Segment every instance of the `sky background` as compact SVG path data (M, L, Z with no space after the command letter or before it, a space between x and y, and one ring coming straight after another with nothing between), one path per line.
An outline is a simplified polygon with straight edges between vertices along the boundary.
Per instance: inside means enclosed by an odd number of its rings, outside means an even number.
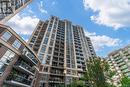
M130 42L130 16L130 0L32 0L34 1L30 4L24 9L19 13L9 20L6 24L10 26L21 36L22 36L25 41L26 41L30 38L29 37L35 28L39 20L45 20L49 18L50 18L51 15L57 16L62 19L67 19L71 21L75 25L81 25L84 29L86 36L89 36L91 39L94 47L98 56L105 57L107 56L107 54L115 50L125 46L129 44Z

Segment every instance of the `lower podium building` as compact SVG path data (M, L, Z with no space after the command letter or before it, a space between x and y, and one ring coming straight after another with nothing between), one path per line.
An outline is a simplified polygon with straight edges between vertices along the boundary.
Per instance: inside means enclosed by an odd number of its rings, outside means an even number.
M37 56L30 48L22 38L18 35L9 27L4 25L0 25L0 87L35 87L37 79L37 73L39 72L39 68L40 62Z
M79 79L83 74L86 70L86 61L89 57L93 57L96 56L95 52L92 45L90 38L85 36L85 34L82 27L78 25L73 25L72 22L71 22L67 20L61 20L57 17L53 16L48 20L44 21L39 21L39 22L30 39L28 43L30 47L34 50L41 62L40 71L39 73L37 87L57 87L60 85L64 85L65 87L75 79Z

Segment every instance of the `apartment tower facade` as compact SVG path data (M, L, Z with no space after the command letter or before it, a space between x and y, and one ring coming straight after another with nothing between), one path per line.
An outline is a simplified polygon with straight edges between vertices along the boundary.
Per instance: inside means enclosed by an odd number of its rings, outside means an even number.
M110 66L113 70L117 72L116 75L115 80L117 85L120 85L120 78L121 80L122 76L124 76L124 75L129 77L130 79L130 45L127 46L118 50L112 52L108 55L108 59L107 60Z
M6 22L7 21L16 14L24 8L30 3L33 1L31 0L0 0L0 23L2 23L2 24Z
M86 70L86 62L87 58L96 56L95 52L92 45L90 38L85 36L84 32L82 27L78 25L73 25L70 21L66 20L61 20L57 17L53 16L48 20L44 21L39 21L36 28L30 38L28 42L29 45L38 56L38 57L41 61L42 64L40 68L39 77L39 82L37 85L37 87L58 87L58 85L65 85L69 84L72 80L76 78L80 78L82 75Z

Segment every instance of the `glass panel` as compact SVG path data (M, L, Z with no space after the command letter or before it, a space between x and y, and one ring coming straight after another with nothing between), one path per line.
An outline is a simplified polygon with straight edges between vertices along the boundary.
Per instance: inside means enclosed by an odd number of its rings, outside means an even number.
M54 39L53 41L51 38L50 45L53 46Z
M50 33L51 32L47 32L46 37L49 37Z
M47 46L43 45L40 52L43 53L45 52L46 48L46 47Z
M44 40L44 44L47 44L48 42L48 38L45 38Z
M1 62L0 63L0 74L2 74L5 70L7 65Z
M5 41L6 41L11 37L11 33L7 31L7 32L4 33L1 38Z
M11 60L12 62L12 59L15 55L15 53L10 50L7 50L7 51L0 60L0 74L2 74L6 68L6 67L10 62Z
M12 45L14 48L19 49L19 48L21 45L20 41L16 39L14 43Z
M49 47L48 52L48 54L51 54L52 52L52 47Z

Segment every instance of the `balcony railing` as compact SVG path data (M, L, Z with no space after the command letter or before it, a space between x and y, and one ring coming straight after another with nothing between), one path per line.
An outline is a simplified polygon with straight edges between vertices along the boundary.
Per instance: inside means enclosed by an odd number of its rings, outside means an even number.
M27 79L22 76L14 74L10 74L7 78L6 81L14 81L17 85L17 81L19 83L23 83L21 84L25 85L23 84L28 85L28 87L30 86L32 81Z
M18 66L24 67L23 68L27 70L25 71L28 71L32 74L34 74L35 70L34 69L33 70L31 66L26 63L22 61L21 62L17 62L16 64L16 68Z
M24 52L22 55L22 57L27 59L28 60L32 63L36 65L37 65L38 61L39 60L36 60L35 56L29 52Z

